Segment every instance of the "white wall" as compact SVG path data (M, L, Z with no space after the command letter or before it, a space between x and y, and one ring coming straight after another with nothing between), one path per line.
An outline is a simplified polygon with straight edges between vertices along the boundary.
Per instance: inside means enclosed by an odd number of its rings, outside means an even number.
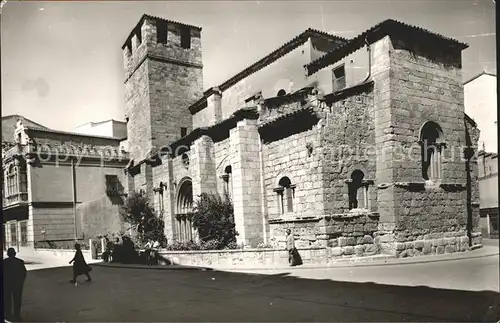
M75 132L89 135L98 136L103 136L119 138L126 138L126 125L122 123L118 122L114 120L107 120L109 121L95 123L91 122L82 125L74 129Z
M465 111L470 117L474 119L477 124L480 131L479 148L481 150L484 142L486 151L497 153L497 126L495 122L497 121L497 93L496 76L488 75L485 74L464 85L464 97Z

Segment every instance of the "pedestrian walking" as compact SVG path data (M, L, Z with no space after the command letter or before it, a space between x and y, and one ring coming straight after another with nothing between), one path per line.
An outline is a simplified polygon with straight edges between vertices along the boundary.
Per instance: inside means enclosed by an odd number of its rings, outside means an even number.
M87 277L87 281L91 281L92 280L89 274L92 269L86 262L82 253L80 244L76 243L75 246L76 252L74 258L68 263L72 264L73 262L73 279L69 282L76 283L77 277L80 275L86 275Z
M295 246L295 242L294 235L292 234L290 229L287 229L286 232L287 235L286 240L286 249L288 250L289 256L289 262L290 266L293 266L302 265L302 259Z
M20 315L21 311L22 297L23 287L27 273L24 261L16 257L16 252L13 248L9 248L7 251L8 258L3 260L4 280L4 299L5 319L11 321L20 321L21 319Z

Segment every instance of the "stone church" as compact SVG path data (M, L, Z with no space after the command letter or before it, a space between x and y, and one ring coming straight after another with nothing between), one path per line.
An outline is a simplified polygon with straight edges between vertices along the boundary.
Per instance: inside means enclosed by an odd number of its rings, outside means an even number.
M461 53L468 45L424 29L387 19L350 40L312 29L308 29L221 84L203 91L201 28L144 14L122 46L125 70L127 143L130 161L126 168L127 190L142 190L148 194L159 214L165 218L168 240L187 241L195 236L189 217L195 198L202 192L227 192L233 201L239 243L254 247L260 244L283 246L285 228L292 228L301 248L337 247L341 254L372 254L381 250L406 255L462 251L481 244L478 222L479 214L476 154L479 131L474 121L464 113Z
M10 208L10 237L16 234L16 221L26 221L24 231L29 240L72 238L84 233L88 237L120 228L118 212L121 196L127 192L142 190L147 194L159 216L164 217L166 235L170 242L197 239L190 218L194 201L203 192L228 193L233 203L238 243L248 247L261 245L284 247L286 228L292 228L299 248L331 250L334 256L371 255L382 252L404 256L458 252L481 246L476 154L479 131L474 121L465 114L460 54L468 45L424 29L387 19L350 40L313 29L306 30L218 86L203 90L201 28L144 14L122 45L125 74L127 139L66 133L25 126L16 129L17 145L8 152L13 165L22 165L24 182L8 169L16 169L4 162L4 174L9 198L22 196L22 200ZM59 152L62 146L77 147L69 149L72 156L85 156L79 165L64 159L65 168L54 167L50 157L42 161L40 153ZM14 189L21 186L27 188L26 193ZM62 195L66 201L54 201ZM51 144L44 151L42 143Z

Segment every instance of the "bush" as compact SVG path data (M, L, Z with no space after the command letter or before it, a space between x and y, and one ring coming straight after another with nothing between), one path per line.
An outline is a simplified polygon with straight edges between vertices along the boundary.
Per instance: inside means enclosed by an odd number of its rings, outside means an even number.
M89 250L89 248L88 241L82 240L78 240L76 241L71 239L66 239L68 240L46 240L36 241L34 242L34 246L35 248L46 249L51 249L70 250L74 250L75 248L75 243L78 242L80 245L82 250Z
M195 242L191 241L187 242L175 242L172 244L168 245L166 249L172 251L187 251L206 250L210 250L233 249L237 249L241 247L234 242L230 243L226 246L224 248L220 248L220 242L215 240L211 240L209 241L205 241Z
M127 198L121 210L122 219L133 227L135 227L138 234L138 239L141 244L146 243L150 240L158 241L162 247L166 245L166 238L164 232L164 223L163 219L157 216L153 208L149 203L149 200L146 194L142 192L132 192Z
M210 249L223 249L232 244L236 243L236 237L238 234L235 229L234 216L234 211L232 203L226 194L223 199L220 195L211 193L202 193L200 197L195 203L192 221L194 227L197 231L201 241L210 244Z

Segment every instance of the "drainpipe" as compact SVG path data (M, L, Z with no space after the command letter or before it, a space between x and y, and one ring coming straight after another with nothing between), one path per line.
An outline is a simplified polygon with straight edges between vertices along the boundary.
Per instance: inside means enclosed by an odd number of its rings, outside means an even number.
M363 83L369 80L371 76L371 64L372 66L371 59L371 50L370 45L368 41L367 36L365 39L365 43L367 47L368 55L368 74L364 81L361 83Z
M72 177L73 205L74 226L74 236L75 242L77 239L77 223L76 204L77 203L76 196L76 171L74 162L74 158L71 158L71 173Z

